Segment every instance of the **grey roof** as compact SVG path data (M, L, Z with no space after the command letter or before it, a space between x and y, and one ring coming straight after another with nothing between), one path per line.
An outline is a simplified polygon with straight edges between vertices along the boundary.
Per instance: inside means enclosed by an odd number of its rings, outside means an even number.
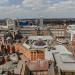
M30 36L29 35L28 40L38 40L39 38L43 40L50 40L54 39L50 36Z

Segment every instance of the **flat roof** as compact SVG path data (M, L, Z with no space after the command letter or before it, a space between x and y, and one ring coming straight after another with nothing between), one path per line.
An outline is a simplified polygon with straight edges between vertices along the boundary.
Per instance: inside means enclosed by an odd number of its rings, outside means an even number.
M59 52L61 54L73 54L63 45L57 45L55 46L56 48L56 52Z
M2 31L8 30L8 28L6 28L0 27L0 30L4 30Z
M24 27L21 28L21 27L18 28L17 26L17 29L22 30L34 30L36 29L32 26L28 26Z
M0 36L4 36L4 34L0 34Z
M54 59L51 51L46 50L45 53L45 60L50 60L54 62Z
M29 35L28 40L36 40L40 39L45 40L52 40L53 39L52 36L30 36Z
M27 63L27 65L30 71L48 71L48 61L37 61L39 60L36 61Z

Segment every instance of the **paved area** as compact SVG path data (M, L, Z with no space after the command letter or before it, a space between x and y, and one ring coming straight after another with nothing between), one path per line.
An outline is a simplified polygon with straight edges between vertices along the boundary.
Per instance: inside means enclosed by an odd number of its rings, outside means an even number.
M54 68L53 64L51 64L48 70L48 75L56 75L54 71Z
M23 66L22 70L21 75L25 75L25 64L26 66L25 61L23 61Z

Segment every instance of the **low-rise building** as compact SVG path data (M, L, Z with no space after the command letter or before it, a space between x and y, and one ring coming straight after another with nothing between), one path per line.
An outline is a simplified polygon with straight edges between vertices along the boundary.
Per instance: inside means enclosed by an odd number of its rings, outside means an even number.
M6 19L0 20L0 28L3 29L8 29L8 30L13 28L15 25L14 20L7 18L9 19Z
M50 30L50 34L53 34L54 37L65 37L66 33L66 27L68 26L64 25L58 24L56 25L49 25L48 28L49 32Z
M24 36L25 36L37 35L37 30L35 30L35 28L31 26L27 26L22 28L21 27L17 27L18 33Z
M48 43L50 43L50 45L53 39L51 36L30 36L27 41L28 42L24 42L23 45L17 44L15 45L15 49L19 51L25 55L28 59L32 61L39 60L46 60L44 59L50 60L49 56L47 56L48 54L46 53L50 53L46 51L48 51L47 46L48 48ZM42 39L44 40L41 40Z
M73 40L73 36L75 33L75 25L73 23L72 25L68 25L67 28L67 34L70 39L71 42Z
M48 67L49 69L48 62L49 61L34 61L36 62L31 62L27 63L26 68L26 75L48 75L49 74Z

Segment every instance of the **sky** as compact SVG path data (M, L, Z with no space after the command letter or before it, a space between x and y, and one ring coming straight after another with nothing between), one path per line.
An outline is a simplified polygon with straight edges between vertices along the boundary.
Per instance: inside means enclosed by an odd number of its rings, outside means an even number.
M46 18L75 18L75 0L0 0L0 18L37 18L41 17Z

